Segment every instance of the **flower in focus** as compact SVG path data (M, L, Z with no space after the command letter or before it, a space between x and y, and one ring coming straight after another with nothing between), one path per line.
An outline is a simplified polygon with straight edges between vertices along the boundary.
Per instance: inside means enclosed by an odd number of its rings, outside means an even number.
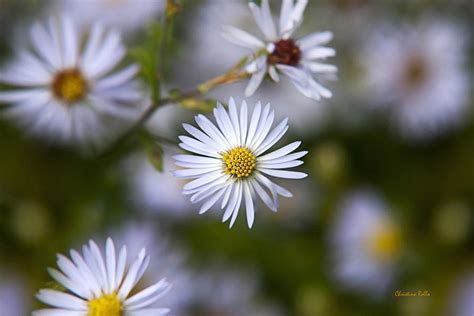
M40 290L37 296L39 300L55 308L35 311L32 315L39 316L60 315L119 316L132 316L163 315L168 314L168 309L150 307L170 289L171 285L164 279L149 287L132 295L130 293L143 276L149 264L149 257L143 248L133 263L127 269L127 248L123 245L117 256L113 241L109 238L106 244L105 258L96 244L91 240L88 246L84 244L82 256L75 250L70 251L72 261L63 255L58 255L57 263L61 271L50 269L49 273L56 281L67 289L68 293L47 289Z
M387 211L387 208L379 197L374 192L356 192L344 199L338 218L331 235L331 240L333 248L334 270L335 277L342 287L349 288L355 288L366 291L374 296L381 295L391 286L395 272L395 266L400 256L402 248L401 232L397 224Z
M468 108L469 86L469 79L463 68L463 63L466 52L466 40L467 36L463 30L455 25L437 21L435 22L423 21L417 28L403 29L392 27L377 33L368 43L362 61L367 72L368 88L377 103L389 104L394 124L403 136L421 139L437 135L459 124L463 119Z
M166 0L89 0L85 1L81 0L58 0L55 5L58 11L69 14L82 25L88 26L95 21L100 21L110 27L117 28L124 32L132 32L144 27L149 20L165 11Z
M131 104L140 100L137 82L133 79L139 68L135 65L131 65L121 70L111 73L114 68L123 60L126 51L121 41L120 34L114 31L106 32L100 24L94 25L84 47L81 47L81 37L72 21L63 15L58 19L51 18L45 25L35 24L31 30L31 40L33 51L24 50L18 52L16 60L0 72L0 81L18 88L13 90L0 92L0 102L9 104L4 110L6 115L18 122L31 133L41 135L56 141L81 144L90 143L97 145L104 137L112 135L112 130L119 127L119 122L110 119L113 118L130 119L138 113L138 108L132 108Z
M335 66L319 61L335 55L335 49L322 46L332 40L332 32L313 33L299 39L292 38L293 34L303 21L303 14L307 4L308 0L297 0L295 4L293 0L283 0L280 15L278 31L274 24L268 0L262 0L261 7L252 2L248 3L257 24L264 36L264 41L242 30L229 26L225 29L224 36L230 41L236 44L253 50L256 58L246 66L246 71L252 74L245 91L247 96L253 95L263 80L267 72L274 81L279 81L279 73L286 75L300 92L307 97L318 100L322 97L329 98L333 95L329 90L316 81L314 75L324 75L333 74L338 70Z
M302 143L297 141L275 151L265 154L272 146L278 142L288 129L287 119L282 120L275 128L271 130L275 115L269 104L262 108L261 104L257 102L249 122L247 103L243 101L239 112L233 99L230 98L228 112L220 103L214 110L214 115L217 122L217 126L204 116L200 114L194 118L201 130L187 124L183 124L184 129L193 137L180 136L180 147L195 155L178 155L174 156L177 165L186 169L174 171L175 177L195 179L184 186L183 194L191 195L191 202L196 203L206 200L199 210L200 215L210 209L218 200L222 200L220 208L224 209L223 222L231 218L230 227L234 224L241 205L245 203L248 227L252 227L254 221L255 201L256 195L273 211L277 211L278 205L278 194L287 197L292 197L290 192L270 180L267 176L291 179L300 179L306 177L306 173L283 170L301 165L304 162L298 159L306 155L307 151L292 153Z

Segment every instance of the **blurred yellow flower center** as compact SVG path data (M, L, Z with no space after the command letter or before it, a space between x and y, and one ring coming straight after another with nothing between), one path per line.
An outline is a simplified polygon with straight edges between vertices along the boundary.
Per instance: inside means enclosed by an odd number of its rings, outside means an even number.
M256 165L256 157L249 149L241 147L237 147L228 151L228 152L223 155L223 159L225 164L225 173L226 173L238 178L244 178L250 176L255 169Z
M99 298L89 301L89 312L88 316L122 316L123 307L122 304L115 294L108 295L104 295Z
M84 97L88 89L88 85L86 80L82 74L78 69L66 69L56 74L55 78L53 80L51 87L54 95L61 100L67 103L72 103L77 101Z
M401 249L401 238L399 230L395 227L391 225L384 225L369 236L368 241L368 248L371 254L378 260L384 261L391 260L399 254Z

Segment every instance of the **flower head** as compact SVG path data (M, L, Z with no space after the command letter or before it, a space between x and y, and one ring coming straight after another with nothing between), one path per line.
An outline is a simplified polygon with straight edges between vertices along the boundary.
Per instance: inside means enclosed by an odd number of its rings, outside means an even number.
M225 29L224 36L230 41L236 44L253 50L255 58L251 63L246 66L246 70L252 75L245 92L247 96L252 95L263 81L265 74L269 74L274 81L279 81L279 73L286 75L297 89L306 96L318 100L322 97L330 98L333 94L314 79L315 75L333 74L338 70L335 66L317 61L335 55L335 49L322 46L332 39L332 32L314 33L299 39L292 38L293 34L303 21L303 14L307 4L307 0L283 0L281 10L278 28L274 24L268 0L262 0L261 7L252 2L248 3L257 24L264 36L262 40L244 31L229 26Z
M111 135L111 117L117 117L127 119L136 115L138 109L129 106L139 101L140 97L134 77L138 70L136 65L129 66L122 70L111 73L114 68L121 62L125 55L125 49L118 33L114 31L106 32L100 24L94 25L84 47L80 47L82 39L73 22L68 18L63 16L58 19L52 18L45 25L35 24L31 30L32 51L24 50L20 51L16 60L0 72L0 81L18 89L0 92L0 102L9 104L4 110L6 115L16 120L30 132L58 141L80 143L98 143L104 136Z
M32 315L39 316L66 315L111 316L134 315L140 316L151 315L165 315L169 310L165 308L155 308L151 306L170 289L171 285L164 279L149 287L132 295L129 295L143 275L149 263L149 258L146 254L145 249L141 250L134 262L127 268L127 248L123 245L117 257L113 241L109 238L106 244L105 258L96 244L91 240L88 245L83 246L82 256L76 250L71 250L71 259L59 254L57 263L61 271L49 269L49 274L69 292L66 293L49 289L41 289L37 296L39 300L55 308L35 311Z
M247 103L243 101L239 112L233 99L230 98L228 112L220 103L214 110L214 115L217 122L217 126L204 116L200 114L194 118L201 130L184 123L183 128L193 137L180 136L180 147L195 154L174 156L177 165L186 169L175 171L176 177L196 179L184 185L183 193L192 195L191 202L195 203L206 200L200 210L201 214L210 209L218 200L222 200L220 208L225 209L223 220L231 218L230 227L234 224L241 204L245 203L248 227L252 226L254 220L255 200L257 195L271 210L276 211L278 207L278 195L291 197L291 193L271 181L267 176L292 179L305 178L306 174L300 172L281 170L301 165L303 161L297 160L305 155L306 151L292 153L302 142L295 142L269 153L265 153L282 138L288 128L287 119L282 120L275 128L271 130L275 115L269 104L262 108L261 104L257 103L249 121Z
M395 265L400 257L402 246L401 231L394 219L390 216L383 201L374 192L360 191L352 194L344 199L337 222L332 232L331 239L333 246L334 272L337 280L346 288L356 288L366 290L375 296L386 290L391 284L394 275Z
M423 20L419 25L402 28L398 26L389 26L382 32L378 31L369 41L361 59L362 63L367 70L368 91L378 105L388 103L388 109L393 123L402 136L421 140L428 139L448 131L462 122L468 109L469 89L469 79L463 64L466 53L467 35L462 28L454 24L441 21Z

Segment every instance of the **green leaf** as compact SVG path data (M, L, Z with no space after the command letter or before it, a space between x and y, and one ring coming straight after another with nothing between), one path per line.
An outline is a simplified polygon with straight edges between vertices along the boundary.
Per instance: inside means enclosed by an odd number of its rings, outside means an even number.
M146 150L147 156L150 162L157 171L162 172L163 172L163 159L164 153L163 149L159 143L149 141L146 145Z

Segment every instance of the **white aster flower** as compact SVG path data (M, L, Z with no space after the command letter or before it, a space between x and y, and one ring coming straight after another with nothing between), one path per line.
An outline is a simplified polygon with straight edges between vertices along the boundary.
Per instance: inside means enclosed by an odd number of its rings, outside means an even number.
M322 97L329 98L333 95L329 90L315 80L314 75L324 75L333 74L338 70L335 66L319 61L335 55L335 49L322 46L332 40L332 32L313 33L302 38L296 40L291 37L303 20L303 14L308 1L304 0L283 0L281 10L278 29L275 27L268 0L262 0L261 7L252 2L248 3L257 24L266 39L262 40L242 30L229 26L225 29L224 37L236 44L248 48L254 51L256 59L246 66L246 69L252 76L245 90L247 96L252 96L263 80L267 72L274 81L279 81L279 71L287 76L298 90L307 97L318 100Z
M330 236L333 249L334 273L336 279L343 288L363 290L374 296L384 295L391 285L396 271L396 264L401 254L402 246L400 228L387 211L387 208L379 196L372 192L360 191L351 194L343 200L338 218Z
M37 296L39 300L55 308L34 311L33 316L54 316L58 315L81 316L135 316L164 315L168 313L168 309L152 307L156 301L164 295L172 286L164 279L149 287L132 295L130 293L143 276L149 264L149 257L143 248L133 263L127 269L127 248L123 245L117 256L113 241L109 238L106 244L105 259L98 246L91 240L88 246L84 244L82 255L72 249L70 253L72 260L59 254L57 264L61 271L49 269L50 275L70 292L67 293L49 289L41 289Z
M418 26L406 28L390 26L376 33L368 42L362 62L367 72L368 90L377 103L388 104L393 123L402 136L417 139L423 139L438 135L458 125L463 120L468 109L469 89L469 79L463 65L465 60L467 36L462 28L446 22L424 20Z
M5 114L16 121L31 133L44 136L55 141L75 143L77 144L92 143L99 145L105 136L111 136L113 130L123 121L111 120L115 118L130 119L136 115L138 108L132 108L140 99L137 82L133 79L138 70L137 65L131 65L121 70L111 73L124 57L126 52L121 40L120 34L114 31L106 32L100 24L94 25L84 47L80 47L82 40L74 24L69 18L63 16L58 19L52 18L44 25L37 23L31 28L31 40L33 51L22 50L17 53L17 59L0 72L0 81L18 88L14 90L0 92L0 102L8 104L4 109Z
M229 101L229 112L219 103L214 110L214 115L217 122L217 126L204 116L200 114L194 118L201 130L187 124L183 124L184 129L193 137L180 136L180 147L197 155L178 155L174 156L177 165L186 169L175 171L176 177L195 179L184 186L183 194L191 195L191 202L196 203L206 200L199 211L200 215L210 209L218 200L222 200L220 208L224 209L223 222L231 218L230 227L234 224L241 205L244 199L248 226L252 226L254 220L255 200L257 195L272 211L277 211L278 205L278 194L290 198L292 193L272 182L266 175L280 178L299 179L306 177L306 173L284 170L280 170L298 166L304 163L299 158L303 157L308 151L292 153L302 143L297 141L275 151L265 154L288 130L287 119L282 120L275 128L271 130L275 115L269 104L262 108L261 104L257 102L249 122L247 103L243 101L239 112L232 97Z
M108 26L119 29L124 32L132 32L145 27L148 21L162 13L165 9L166 4L166 0L75 0L58 0L56 4L58 11L65 12L71 16L82 25L86 26L96 21L100 21Z

